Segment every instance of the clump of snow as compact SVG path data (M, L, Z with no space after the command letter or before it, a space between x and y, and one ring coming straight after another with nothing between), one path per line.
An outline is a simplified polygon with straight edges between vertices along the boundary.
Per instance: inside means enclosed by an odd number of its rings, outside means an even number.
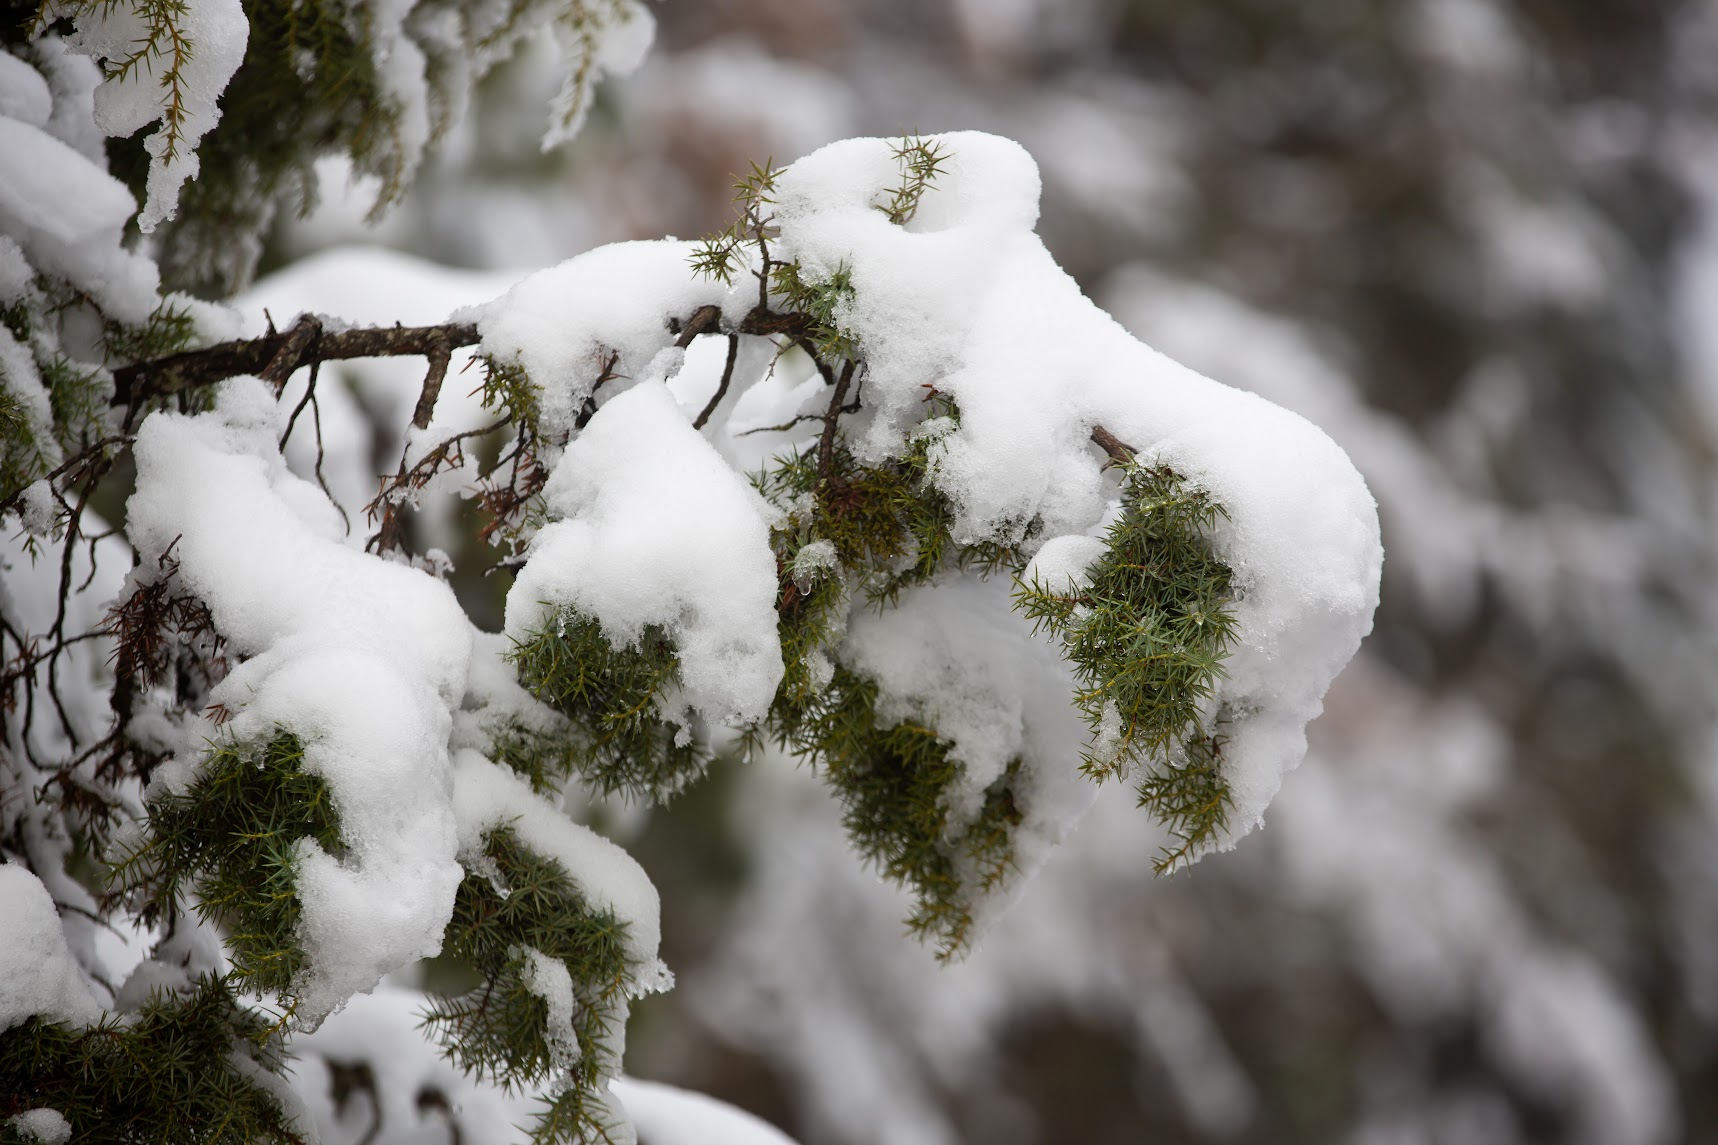
M825 539L811 541L801 546L794 555L790 570L798 590L802 595L808 595L814 582L824 576L838 572L839 564L836 547L832 541Z
M128 504L128 536L143 558L138 577L154 576L165 553L178 563L178 586L202 600L240 663L209 697L235 715L219 734L241 743L264 743L284 728L304 743L303 768L328 782L347 855L337 860L308 837L299 841L297 885L304 906L300 936L310 962L298 993L301 1012L311 1023L397 966L438 951L459 880L447 750L451 713L465 693L471 627L445 584L408 567L377 559L343 545L339 515L318 488L288 472L277 449L284 413L266 386L252 378L225 383L213 413L190 418L161 412L144 421L136 439L137 490ZM177 760L162 768L155 781L172 789L194 782L194 768Z
M41 880L19 863L0 863L0 918L6 919L7 941L0 945L0 1033L34 1016L75 1025L98 1021L103 1011L84 981L68 947L55 904Z
M656 1082L633 1078L620 1078L612 1086L615 1097L619 1098L644 1145L793 1145L793 1141L779 1130L756 1117L703 1094Z
M522 978L527 988L544 1001L547 1008L545 1023L545 1039L549 1050L551 1067L560 1074L568 1071L578 1062L580 1051L573 1025L577 1006L571 975L564 963L533 947L528 947L521 951L526 962Z
M1256 825L1286 772L1305 755L1304 725L1319 713L1323 694L1371 626L1382 560L1375 503L1347 456L1316 426L1249 393L1227 388L1171 361L1135 340L1087 299L1034 234L1040 178L1030 156L1013 142L974 132L930 137L948 158L910 222L896 227L877 206L899 179L894 140L860 139L834 144L792 164L776 181L776 257L797 259L812 282L845 267L855 290L836 317L869 363L864 400L872 412L854 419L851 442L862 461L878 461L902 452L920 416L927 382L954 400L961 422L933 445L936 484L957 508L957 540L1017 539L1025 522L1038 520L1044 537L1087 536L1104 520L1114 488L1101 471L1107 458L1086 439L1096 424L1139 449L1141 461L1166 464L1205 489L1229 514L1214 538L1215 551L1235 572L1238 635L1219 688L1226 779L1235 800L1225 846Z
M51 465L60 461L61 453L54 433L51 400L29 347L21 342L4 326L0 324L0 389L11 397L15 408L21 415L29 433L30 445ZM29 493L25 512L33 512L40 520L39 494ZM50 527L52 507L50 495L49 501Z
M37 70L24 61L10 54L0 53L0 116L12 118L34 127L45 128L52 112L52 99L47 82Z
M624 242L604 246L523 279L498 301L454 315L456 319L477 321L484 351L500 362L521 365L541 392L541 433L551 444L564 439L572 430L577 416L604 371L616 379L643 378L656 355L675 341L667 326L669 316L688 317L702 305L723 305L729 319L742 317L746 303L723 285L694 277L687 264L695 244L671 240Z
M218 99L243 60L250 25L240 0L187 0L183 7L159 18L170 22L170 30L151 29L147 12L133 4L80 4L75 20L74 47L113 69L95 93L95 121L110 137L128 137L153 122L162 125L144 141L151 160L147 181L147 200L137 225L146 233L176 214L181 186L200 172L196 146L221 118ZM142 53L135 66L123 67Z
M1053 538L1042 546L1020 575L1025 584L1039 583L1052 592L1076 591L1089 583L1088 570L1108 549L1102 538L1082 535L1066 535Z
M53 532L57 517L58 507L50 484L44 479L33 483L23 491L20 506L20 517L25 530L35 536L49 536Z
M52 135L92 161L106 167L106 138L94 117L95 92L103 82L101 70L93 60L75 51L61 37L48 35L33 44L35 62L49 86L53 103L49 121L44 125Z
M70 1140L72 1131L71 1125L59 1111L46 1107L31 1109L13 1116L5 1124L14 1128L23 1139L40 1142L44 1145L62 1145Z
M595 85L607 75L627 75L639 67L654 39L655 19L638 0L612 0L608 13L600 13L582 5L552 25L553 35L569 71L563 87L551 102L551 123L542 140L542 150L548 151L576 135L587 117Z
M567 607L596 620L614 647L635 646L647 626L658 626L669 634L679 659L679 694L666 698L664 715L684 721L689 708L714 721L756 721L766 713L783 673L775 607L776 569L768 534L769 509L759 494L694 430L666 387L646 382L605 404L564 454L543 492L551 513L559 517L534 537L526 562L508 595L506 634L521 643Z
M0 169L0 232L14 240L36 270L63 278L89 293L112 319L141 324L155 305L158 274L152 261L121 246L124 227L137 208L127 188L100 166L37 125L0 115L0 151L8 160Z

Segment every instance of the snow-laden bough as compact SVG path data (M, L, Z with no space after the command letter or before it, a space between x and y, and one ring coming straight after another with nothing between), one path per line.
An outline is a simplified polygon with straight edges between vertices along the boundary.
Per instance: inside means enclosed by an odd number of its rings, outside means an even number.
M735 685L781 676L766 714L735 696L701 706L706 718L782 742L829 776L859 850L919 894L913 923L953 951L964 949L1096 797L1092 779L1131 773L1164 832L1164 869L1231 845L1254 828L1305 748L1305 727L1372 624L1382 559L1375 503L1349 459L1317 426L1262 399L1203 377L1139 343L1085 297L1036 236L1039 172L1019 145L987 134L958 133L927 138L849 140L745 180L737 222L706 243L633 243L601 249L530 278L476 315L493 378L537 387L536 457L548 472L550 523L532 539L508 615L522 680L597 740L621 718L658 721L659 741L688 748L688 682L717 632ZM642 493L621 512L561 501L552 491L609 477ZM752 472L763 499L715 501L723 465ZM587 751L573 766L601 784L629 787L616 766ZM638 591L674 564L711 571L673 590ZM553 669L596 657L606 665L601 688ZM626 429L631 460L596 450ZM657 792L668 793L699 766L687 760ZM774 598L773 617L756 607L759 586Z

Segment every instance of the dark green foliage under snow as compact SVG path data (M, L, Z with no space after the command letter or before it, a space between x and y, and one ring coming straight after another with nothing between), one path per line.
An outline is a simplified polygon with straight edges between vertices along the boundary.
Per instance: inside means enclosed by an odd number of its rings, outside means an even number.
M1039 583L1017 585L1016 607L1037 625L1060 636L1081 686L1076 699L1096 735L1081 766L1099 781L1125 772L1139 763L1147 769L1139 788L1140 801L1182 841L1158 860L1160 872L1195 853L1225 827L1229 795L1220 773L1221 739L1213 733L1208 708L1235 630L1230 569L1212 553L1208 533L1224 509L1166 466L1124 466L1124 511L1106 535L1107 550L1089 569L1085 588L1063 592Z
M157 995L131 1020L120 1022L110 1015L92 1027L76 1029L34 1018L0 1035L0 1142L23 1144L27 1139L5 1119L30 1109L46 1107L59 1111L71 1126L74 1141L118 1145L176 1143L300 1142L274 1097L252 1079L257 1075L281 1070L278 1040L269 1026L251 1009L239 1003L228 983L206 976L185 996Z
M140 901L141 918L151 922L172 917L177 903L194 890L197 913L224 926L234 977L256 991L288 992L306 960L295 933L302 907L294 888L299 840L309 838L337 857L343 850L329 791L322 778L302 770L303 749L298 737L282 730L264 747L225 743L212 749L196 782L183 792L167 796L150 804L150 836L114 864L111 881L115 889Z
M656 626L646 626L635 645L618 647L608 641L596 621L563 608L541 629L510 652L522 685L573 722L573 738L547 759L531 750L550 746L523 733L511 740L512 758L502 760L529 776L546 770L575 773L605 793L619 792L661 800L675 793L708 763L708 751L691 735L658 715L658 698L678 680L679 662L670 639Z
M821 769L843 806L843 823L861 854L888 877L914 890L916 906L906 922L915 933L938 942L940 958L964 953L971 939L973 901L1002 882L1013 858L1010 832L1022 819L1011 789L1019 765L1017 760L988 790L977 821L952 831L945 795L964 766L949 756L951 744L925 723L909 719L885 726L877 719L877 685L839 666L827 686L807 705L772 722L785 745Z
M515 1089L551 1084L534 1136L535 1141L608 1140L612 1132L608 1111L596 1094L601 1077L619 1069L612 1052L613 1023L621 1019L635 979L625 957L624 926L610 913L593 910L578 894L562 866L527 849L512 829L502 826L485 835L483 862L466 857L467 873L458 891L443 953L471 967L484 983L467 994L434 1002L427 1021L454 1063ZM549 1030L549 1004L529 986L530 962L527 947L567 967L577 1000L570 1030ZM576 1037L577 1059L560 1078L551 1045L564 1043Z
M837 793L854 846L889 877L913 890L917 901L907 924L914 932L937 942L943 958L964 952L971 938L973 900L1002 881L1012 862L1010 831L1022 818L1010 791L1019 761L989 789L978 821L952 831L945 796L963 766L948 755L951 744L924 722L908 720L884 727L877 718L877 684L829 661L856 585L876 609L892 607L903 588L927 583L946 567L1010 568L1021 559L1013 547L996 543L959 547L950 534L955 512L931 482L930 438L919 438L904 458L875 467L861 466L838 443L829 474L820 476L812 453L793 455L757 480L760 489L785 514L771 534L780 574L778 608L785 673L764 732L821 771ZM811 545L827 545L835 563L805 559Z
M783 514L770 535L776 558L784 680L763 726L746 731L750 743L768 736L818 769L836 790L855 848L917 896L909 925L952 956L969 944L976 901L1005 877L1013 862L1012 831L1024 818L1012 791L1022 760L991 786L973 824L951 824L947 800L963 766L948 755L953 744L920 719L882 725L877 714L878 687L833 660L855 595L877 610L893 607L903 589L930 584L950 570L1019 573L1041 523L1030 519L979 544L957 544L952 531L957 511L937 486L938 442L960 426L960 411L952 399L927 385L926 417L898 459L863 466L848 452L837 424L849 379L864 385L864 350L841 324L854 289L845 266L811 280L796 263L772 257L775 171L766 163L736 183L736 219L693 253L693 270L731 285L742 272L758 278L761 303L835 389L817 446L787 457L755 479L760 492ZM1222 508L1166 467L1122 466L1124 511L1085 592L1074 598L1022 584L1015 607L1062 638L1081 684L1077 700L1095 731L1083 767L1096 780L1141 765L1140 802L1180 840L1157 863L1165 871L1215 838L1225 824L1230 795L1221 770L1221 741L1208 708L1234 631L1229 569L1214 556L1207 537ZM894 225L907 226L946 158L935 144L912 137L898 146L899 183L880 192L874 204ZM540 671L525 682L544 698L570 692L571 662L555 648L559 684ZM603 787L625 786L625 767L610 760L595 778ZM527 649L539 660L547 650L545 635ZM610 702L622 712L644 708L643 695L634 703ZM592 625L576 637L602 641ZM600 646L584 654L604 664Z
M858 465L839 437L835 440L828 474L820 474L815 452L794 453L754 481L762 494L787 515L771 536L780 560L794 557L808 541L828 540L842 569L855 573L869 603L878 608L893 604L904 587L928 583L947 568L970 569L984 575L1022 565L1021 545L1038 533L1038 522L1026 522L1014 538L961 545L951 535L957 511L934 484L935 445L943 433L921 433L902 456L877 466ZM959 412L945 397L937 396L930 412L944 420L944 434L958 428Z

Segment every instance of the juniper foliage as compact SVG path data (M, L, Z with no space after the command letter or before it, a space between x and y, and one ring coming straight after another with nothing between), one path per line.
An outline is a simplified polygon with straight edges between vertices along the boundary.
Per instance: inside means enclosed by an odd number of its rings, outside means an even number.
M1159 872L1172 868L1212 842L1226 825L1230 796L1221 774L1221 739L1215 732L1216 714L1207 710L1236 630L1231 570L1211 551L1210 532L1225 510L1207 494L1167 466L1123 465L1124 511L1106 533L1107 549L1087 572L1085 585L1073 590L1016 581L1016 608L1035 624L1060 638L1081 685L1075 699L1095 733L1081 766L1100 782L1142 765L1146 772L1138 787L1140 801L1181 840L1157 860Z
M958 571L1019 576L1042 523L1024 520L984 538L956 540L958 509L937 486L941 442L961 425L958 404L927 382L925 416L893 459L861 465L846 445L839 418L850 410L838 384L817 448L793 451L753 479L779 516L770 536L776 557L784 680L763 725L743 732L748 748L770 739L817 769L839 798L855 849L916 896L908 925L951 958L968 948L976 901L1007 878L1013 860L1012 831L1023 819L1012 790L1021 761L987 789L981 814L970 824L950 822L947 795L963 774L946 737L924 719L887 721L878 716L878 685L841 664L839 650L850 607L893 608L904 591ZM1081 766L1097 781L1140 767L1139 801L1178 840L1155 863L1160 874L1195 855L1224 829L1230 797L1222 772L1217 714L1207 710L1234 632L1230 570L1214 555L1209 538L1222 506L1169 469L1130 463L1120 467L1122 511L1084 592L1076 596L1018 583L1015 608L1060 638L1081 684L1076 700L1094 730ZM844 264L819 276L772 254L775 170L766 163L736 182L735 221L694 250L693 269L728 284L750 272L771 320L796 332L788 347L811 355L825 381L865 375L865 348L843 324L856 289ZM597 625L563 622L516 652L522 683L591 730L640 717L672 681L667 636L657 650L608 648ZM949 157L932 142L910 137L896 149L899 182L879 191L875 206L896 225L907 226ZM579 772L604 789L639 790L641 769L653 778L662 772L669 727L647 719L628 726L639 763L587 752ZM565 699L601 694L618 664L637 690L593 704ZM583 650L569 657L561 629Z
M573 772L606 794L617 792L658 801L668 799L704 769L710 755L689 732L660 716L659 701L678 681L679 662L669 636L657 626L647 626L634 644L617 646L605 636L598 621L564 608L509 653L523 686L570 720L574 732L562 751L542 764L527 764L527 773L546 767ZM516 750L526 754L534 740L515 739Z
M557 863L533 852L510 827L502 826L484 835L482 856L462 856L467 872L456 895L453 917L446 932L444 956L474 970L483 983L466 994L435 1000L425 1021L455 1063L479 1076L488 1076L510 1090L550 1087L531 1138L534 1143L611 1140L617 1130L611 1112L598 1095L602 1078L619 1071L612 1038L636 981L624 953L624 925L610 913L591 909ZM575 988L576 1004L571 1029L556 1029L541 987L532 979L537 959L552 959L564 966Z
M74 1129L77 1140L125 1145L157 1145L162 1142L202 1142L211 1145L242 1145L262 1141L301 1145L303 1140L276 1100L257 1078L284 1068L279 1038L266 1022L237 998L231 985L209 975L184 996L158 992L134 1015L123 1019L110 1014L97 1024L80 1030L34 1018L0 1036L0 1143L20 1145L37 1140L6 1120L31 1108L57 1109Z
M225 742L212 746L190 788L162 795L149 806L149 835L133 848L120 851L107 880L115 892L135 902L144 922L171 921L180 902L193 902L199 916L222 927L233 964L230 979L258 992L288 993L306 962L296 931L302 908L295 881L299 840L309 838L337 859L343 852L336 813L325 781L302 768L304 749L298 735L281 728L264 746Z

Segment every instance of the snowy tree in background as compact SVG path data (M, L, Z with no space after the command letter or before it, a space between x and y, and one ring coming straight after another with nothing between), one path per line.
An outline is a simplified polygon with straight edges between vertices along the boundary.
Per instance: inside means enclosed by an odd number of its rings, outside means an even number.
M1038 240L1039 169L1019 145L981 133L847 141L741 179L734 223L705 242L639 241L600 247L431 325L354 327L310 314L265 333L171 285L222 294L248 279L281 191L310 198L316 158L337 152L378 181L378 211L399 195L485 70L540 27L561 42L568 70L546 143L576 131L597 75L637 64L651 21L636 4L424 4L387 9L208 2L50 5L9 36L0 64L1 512L6 520L0 899L10 926L0 948L0 1133L21 1140L299 1140L352 1082L336 1052L297 1070L350 1006L375 1102L481 1133L523 1118L537 1141L622 1140L678 1099L617 1079L631 1001L666 987L655 888L625 851L562 813L568 783L654 804L690 788L716 758L787 752L832 788L853 848L912 896L908 924L948 959L966 954L1113 779L1132 780L1164 872L1233 844L1262 821L1330 686L1370 627L1382 564L1374 504L1344 452L1306 420L1157 356L1087 300ZM422 356L397 467L358 514L324 474L324 363ZM449 586L447 552L411 549L408 520L453 494L512 579L501 633L480 631ZM429 960L443 988L411 998L383 980Z

